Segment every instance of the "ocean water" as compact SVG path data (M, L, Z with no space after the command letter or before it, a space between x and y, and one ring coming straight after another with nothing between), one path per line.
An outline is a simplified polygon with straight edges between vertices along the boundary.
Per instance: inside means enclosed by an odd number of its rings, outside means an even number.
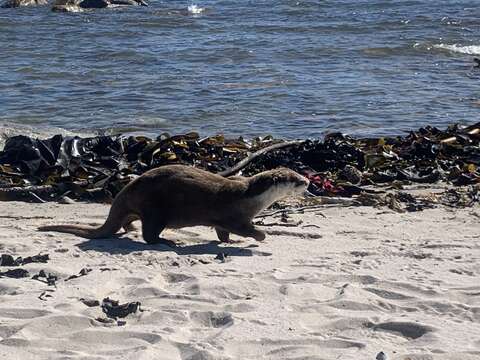
M48 7L13 9L0 9L0 132L9 133L47 134L54 132L83 133L136 133L155 135L162 132L177 133L194 130L204 135L222 132L227 135L271 135L289 138L319 137L329 131L340 131L363 136L397 134L428 124L442 126L455 122L468 123L479 121L480 99L480 69L474 69L473 57L480 56L480 9L478 1L403 1L239 0L166 1L150 0L150 6L70 14L52 13Z

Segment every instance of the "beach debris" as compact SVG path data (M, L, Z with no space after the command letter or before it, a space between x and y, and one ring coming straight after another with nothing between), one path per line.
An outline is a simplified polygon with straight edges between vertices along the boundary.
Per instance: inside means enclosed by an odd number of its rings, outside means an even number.
M88 307L93 307L100 306L100 302L98 300L94 299L86 299L83 298L79 299L82 303Z
M479 68L480 68L480 59L478 58L473 58L474 63L475 63L474 67Z
M378 360L388 360L388 358L386 354L382 351L377 354L375 359Z
M114 268L104 267L99 269L101 272L110 271L116 271L120 269Z
M0 272L0 277L19 278L29 277L29 273L27 270L21 269L13 269L2 272Z
M16 259L12 256L8 254L1 254L0 257L0 266L19 266L24 265L30 263L47 263L49 259L49 255L47 254L42 255L40 254L33 256L25 257L27 258L17 257Z
M469 126L453 125L443 130L429 126L411 132L404 136L369 138L356 138L339 133L328 134L321 140L284 141L270 136L248 140L243 138L227 139L222 134L203 138L195 132L172 136L164 133L153 139L142 136L127 136L65 137L58 135L43 140L30 138L26 136L14 136L7 139L4 148L0 153L0 200L20 200L34 202L61 201L68 195L68 199L109 203L124 186L147 170L169 164L185 164L195 166L227 177L240 172L246 177L277 167L286 167L301 173L310 180L309 193L315 197L324 197L324 203L351 205L386 204L395 210L418 211L428 207L426 203L437 205L445 202L457 207L465 207L478 202L478 188L480 184L480 122ZM390 197L376 200L387 187L394 192L409 186L441 182L456 187L455 191L461 192L463 200L454 201L451 194L433 196L431 200L425 199L420 203ZM477 189L469 194L462 189L465 185ZM370 199L362 194L375 194Z
M50 273L47 274L44 270L40 270L39 273L32 276L32 279L42 282L50 286L55 286L56 288L56 282L58 281L58 277L57 276Z
M48 289L44 291L38 296L38 300L39 299L43 301L47 301L47 298L50 298L54 296L50 295L51 292L54 292L54 290L53 290Z
M116 323L115 319L110 318L106 317L99 317L95 318L95 320L103 324L111 326L115 324Z
M78 275L72 275L65 279L64 281L68 281L74 279L84 276L85 276L93 270L89 268L84 268L82 269L81 269Z
M300 226L303 222L302 220L296 221L283 222L285 221L277 222L275 222L265 223L264 220L259 220L254 222L253 221L254 225L270 227L274 226L291 227L296 227Z
M123 304L119 304L119 301L113 300L107 297L107 298L103 299L101 306L103 311L108 317L116 320L118 318L124 318L130 314L135 313L140 310L141 312L140 306L140 302L131 302Z

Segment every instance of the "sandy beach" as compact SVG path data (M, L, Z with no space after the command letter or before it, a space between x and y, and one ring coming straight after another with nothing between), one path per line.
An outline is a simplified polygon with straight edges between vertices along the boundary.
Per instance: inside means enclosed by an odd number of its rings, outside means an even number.
M391 359L405 360L450 359L480 359L480 284L479 207L457 210L442 207L421 212L399 214L387 209L368 207L328 207L290 216L292 222L302 222L296 226L284 227L275 216L264 218L267 239L261 243L250 239L234 244L218 244L213 229L198 227L165 232L164 237L179 243L176 249L143 243L139 231L114 239L88 240L66 234L37 232L36 226L57 223L101 223L108 212L108 205L0 202L0 253L24 257L39 254L50 254L48 263L32 263L19 267L29 271L29 277L19 279L2 277L0 281L0 357L11 359L299 359L374 359L381 350ZM140 310L122 319L108 321L100 306L87 307L80 299L101 300L108 297L121 302L141 302ZM30 278L41 270L57 276L56 287ZM84 276L65 281L70 276L78 273L83 269L90 269ZM16 268L1 266L0 271Z

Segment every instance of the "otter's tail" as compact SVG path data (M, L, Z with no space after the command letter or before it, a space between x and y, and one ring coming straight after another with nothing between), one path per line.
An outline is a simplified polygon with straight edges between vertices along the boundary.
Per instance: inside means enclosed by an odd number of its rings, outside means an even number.
M114 234L118 231L103 231L102 228L103 226L99 227L74 225L49 225L47 226L42 226L37 229L40 231L53 231L73 234L82 237L90 239L101 238L112 236Z
M72 234L89 239L104 238L110 237L119 231L123 225L128 213L125 209L122 209L125 205L119 205L119 201L114 201L111 208L107 219L103 225L97 227L93 226L71 225L52 225L42 226L37 229L40 231L53 231Z

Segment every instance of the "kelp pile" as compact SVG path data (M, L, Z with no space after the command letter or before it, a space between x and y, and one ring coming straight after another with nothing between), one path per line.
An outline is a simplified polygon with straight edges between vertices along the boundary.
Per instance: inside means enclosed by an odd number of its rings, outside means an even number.
M265 170L281 166L290 168L308 177L311 182L309 190L313 195L351 197L370 192L372 188L401 187L408 184L422 183L430 184L442 181L459 186L468 185L476 188L480 187L480 123L465 127L453 125L444 130L429 126L412 132L405 136L374 138L356 138L338 133L327 134L324 139L288 142L270 137L256 138L249 141L242 138L228 139L221 135L202 138L195 132L173 136L164 133L154 139L141 136L100 136L87 138L55 136L45 140L34 139L24 136L15 136L7 139L4 149L0 153L0 200L52 201L67 197L84 200L108 202L132 179L150 169L169 164L187 164L225 175L231 175L229 169L241 162L242 174L249 176Z
M311 192L318 195L343 196L357 195L367 186L400 186L415 183L433 183L444 181L457 186L480 184L480 123L466 127L452 125L444 131L429 126L410 133L406 136L358 139L339 133L328 134L323 140L308 140L290 149L285 149L267 154L260 159L252 163L243 171L247 174L252 174L267 169L279 166L286 166L306 175L312 181Z

